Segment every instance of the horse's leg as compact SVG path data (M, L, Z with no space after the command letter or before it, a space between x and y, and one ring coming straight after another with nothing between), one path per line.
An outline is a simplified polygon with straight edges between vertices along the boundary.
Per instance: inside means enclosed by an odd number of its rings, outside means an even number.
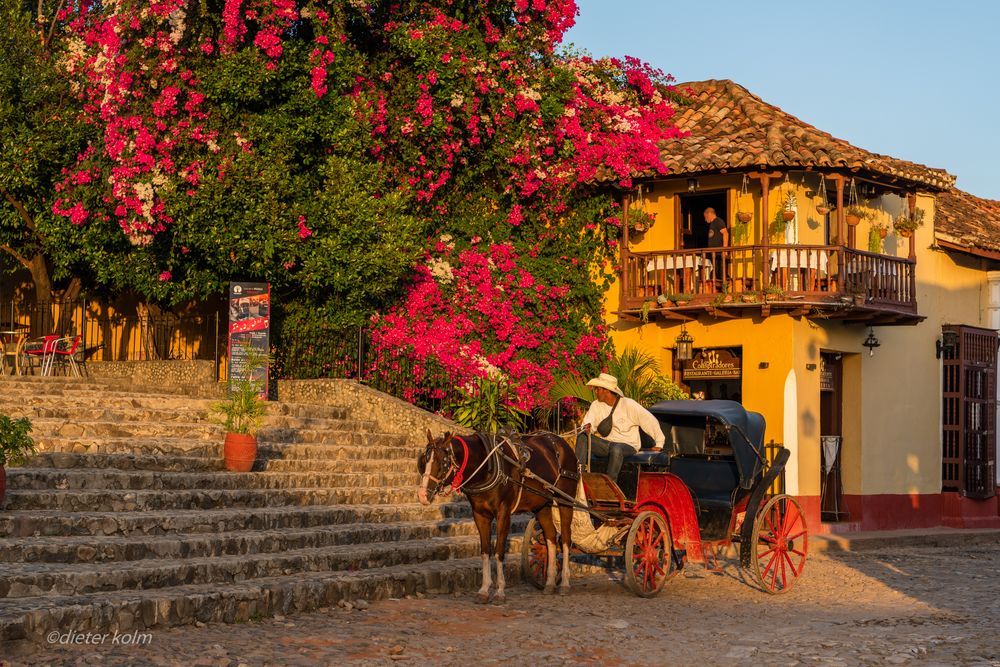
M571 527L574 511L573 507L565 505L559 505L560 518L562 551L563 559L563 567L559 590L562 595L568 594L570 586L570 561L571 539Z
M507 550L507 542L511 520L511 514L510 507L505 505L501 505L500 510L497 516L497 530L495 546L496 554L496 589L493 601L497 603L501 603L505 602L505 582L504 569L505 557Z
M546 505L536 512L536 518L541 526L546 541L547 553L547 574L545 587L543 591L546 594L555 594L556 572L556 531L551 513L551 505Z
M474 520L479 533L481 544L481 553L483 577L482 578L482 585L477 594L478 602L485 603L489 601L489 595L492 582L490 568L491 546L490 540L491 532L492 517L486 514L474 510Z

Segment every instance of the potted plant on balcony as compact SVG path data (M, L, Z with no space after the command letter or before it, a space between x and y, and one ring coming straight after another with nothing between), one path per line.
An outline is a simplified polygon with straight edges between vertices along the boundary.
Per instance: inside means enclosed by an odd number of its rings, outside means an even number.
M6 489L6 474L5 465L22 465L27 462L28 458L36 453L35 444L29 434L32 429L31 421L25 417L13 419L6 415L0 415L0 504L2 504Z
M231 383L229 398L214 404L211 408L217 422L223 425L226 431L224 443L224 464L227 470L238 472L249 472L253 467L257 453L257 434L266 412L266 403L261 396L263 389L263 380L255 378L252 372ZM267 356L248 347L243 356L246 367L250 369L266 368Z
M868 250L873 253L880 253L882 250L882 240L886 237L888 230L888 226L883 223L877 223L873 222L870 226L868 244Z
M630 232L640 233L644 233L650 229L655 222L655 215L648 212L642 209L637 208L629 210L629 219L628 224Z
M670 295L670 300L674 302L678 306L685 306L693 299L693 295L688 293L679 293Z
M796 215L797 199L794 192L789 192L788 194L781 213L783 219L786 223L792 221Z
M912 217L903 212L894 219L893 226L895 232L900 236L906 238L910 237L915 233L916 229L924 224L924 209L916 208Z
M772 302L782 300L785 296L785 291L779 286L773 284L764 289L764 299L768 302Z
M848 225L857 226L863 220L869 220L874 218L875 214L874 212L866 207L855 204L848 207L846 211L845 219Z

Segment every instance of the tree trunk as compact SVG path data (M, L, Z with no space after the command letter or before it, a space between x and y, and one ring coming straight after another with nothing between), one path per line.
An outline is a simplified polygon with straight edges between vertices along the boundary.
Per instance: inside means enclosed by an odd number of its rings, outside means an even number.
M144 302L140 302L137 306L137 314L139 322L140 336L141 345L147 360L158 360L160 356L156 347L156 343L151 324L151 309L149 305Z

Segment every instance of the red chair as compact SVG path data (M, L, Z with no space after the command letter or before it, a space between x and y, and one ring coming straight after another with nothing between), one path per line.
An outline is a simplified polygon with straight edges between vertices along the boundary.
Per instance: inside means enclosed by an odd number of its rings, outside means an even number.
M67 368L72 370L74 377L81 377L80 366L75 357L79 350L81 339L80 334L72 337L68 337L58 338L51 347L45 361L47 367L43 368L43 375L50 375L54 374L54 367L57 363L64 369L64 373L68 374Z
M29 369L34 370L36 364L44 376L47 370L49 357L56 346L57 341L61 338L58 334L50 334L38 339L26 342L21 351L21 362L20 364L21 372L26 374Z

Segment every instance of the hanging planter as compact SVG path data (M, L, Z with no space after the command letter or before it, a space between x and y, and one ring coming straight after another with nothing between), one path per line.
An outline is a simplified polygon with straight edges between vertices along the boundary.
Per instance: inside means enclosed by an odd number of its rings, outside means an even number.
M828 214L831 209L829 205L827 191L825 183L826 179L821 173L819 186L817 189L817 195L818 203L816 207L816 210L819 215L824 216Z
M916 208L912 217L904 213L902 213L894 219L893 224L894 231L900 236L904 238L912 237L918 227L922 226L924 221L924 210Z
M859 204L854 179L852 178L849 191L849 204L846 211L845 220L849 226L857 226L863 220L869 220L874 219L875 215L873 211L866 207Z
M738 202L747 197L749 197L748 186L748 178L746 174L744 174L740 192L739 195ZM747 211L738 211L735 216L739 222L743 224L749 223L752 219L752 213Z

